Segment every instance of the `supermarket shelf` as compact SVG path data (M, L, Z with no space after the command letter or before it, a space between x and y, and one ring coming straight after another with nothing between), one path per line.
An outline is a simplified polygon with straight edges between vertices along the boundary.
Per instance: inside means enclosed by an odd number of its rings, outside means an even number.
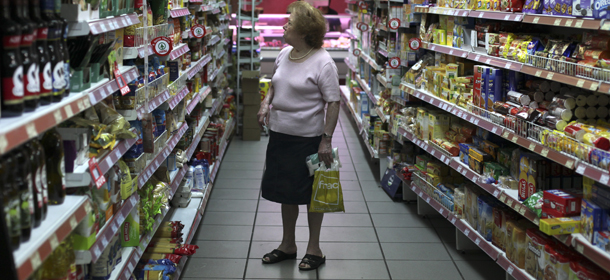
M350 101L350 95L348 87L344 85L342 85L341 87L340 85L341 92L341 96L345 104L349 109L358 127L358 131L360 135L361 134L363 130L361 118L357 115Z
M518 62L496 57L475 53L468 53L468 59L483 63L497 67L508 69L515 71L522 71L523 63Z
M379 117L384 124L386 122L389 121L389 116L386 116L382 111L378 105L375 109Z
M418 6L413 9L414 14L415 13L428 13L429 11L429 7L427 6Z
M195 137L191 145L186 151L186 158L190 159L194 153L198 145L203 134L209 125L210 123L210 118L206 116L205 121L201 122L200 126L198 127L196 132L195 133Z
M592 165L583 161L579 161L576 168L576 173L588 177L608 186L610 186L610 173L608 170L604 170L598 167Z
M68 37L85 36L91 33L95 35L124 28L132 25L140 23L140 22L136 13L127 14L115 17L85 21L68 23Z
M348 57L347 56L344 60L345 63L352 72L357 73L358 73L358 72L354 65L351 64Z
M180 101L182 101L185 96L190 92L187 86L184 86L177 94L170 99L168 103L171 109L173 110L177 105Z
M258 57L250 58L248 57L244 58L240 57L238 60L238 64L247 63L259 63L261 61L262 57L260 56Z
M236 120L232 119L228 121L230 122L229 127L229 129L226 129L220 144L219 155L214 165L210 174L210 178L213 183L215 178L215 177L219 169L219 167L223 159L224 155L225 152L230 140L229 138L231 135L235 126L235 121Z
M149 47L143 46L139 46L141 47L125 47L123 53L123 59L128 59L143 58L152 54L153 54L152 46L147 46Z
M20 247L13 254L19 280L25 280L38 268L42 265L42 263L77 226L86 216L91 210L90 200L85 196L77 196L67 195L65 199L64 203L60 205L48 205L48 212L53 214L48 216L42 222L40 226L32 230L30 241L20 244Z
M375 159L379 158L378 151L375 150L371 145L369 141L368 132L366 128L364 129L363 130L362 137L371 157L371 158Z
M109 242L118 231L125 220L125 219L136 205L139 200L139 195L135 192L126 200L124 202L119 210L113 216L98 232L96 237L96 241L89 250L83 251L79 250L75 250L76 260L76 264L84 264L95 263L106 248Z
M470 52L469 51L457 48L430 43L426 42L422 42L422 48L427 49L438 52L444 53L455 56L460 57L466 58Z
M582 19L573 17L559 16L546 15L538 14L525 14L523 20L524 23L529 23L541 25L546 25L568 27L578 28L582 29L586 29L599 30L601 26L601 20L589 19Z
M89 96L90 101L89 101L92 106L111 95L120 89L115 79L109 80L108 78L104 78L99 82L91 85L90 90L85 90ZM119 69L126 81L130 82L138 78L139 74L137 68L134 66L120 66Z
M434 14L445 15L458 16L463 17L467 17L470 11L469 10L457 9L449 8L435 7L431 7L428 9L428 13Z
M373 103L375 104L377 103L377 99L375 95L371 92L369 85L363 80L361 79L360 75L356 74L356 80L358 81L362 88L367 94Z
M98 164L102 175L107 173L114 165L131 147L137 141L137 137L133 139L124 139L120 141L114 146L112 150L99 157ZM75 166L73 172L65 174L66 186L67 188L74 187L79 187L93 185L89 171L89 167L88 162L81 165ZM135 133L135 127L130 130Z
M573 76L565 74L554 72L524 64L521 70L521 72L543 78L549 80L551 80L570 85L574 86L579 87L593 91L597 91L600 86L600 82L595 80ZM604 93L608 93L607 91Z
M260 36L260 31L258 30L253 31L255 32L250 31L246 31L242 32L239 33L239 38L245 38L256 37ZM241 29L242 31L245 29Z
M151 100L148 101L148 108L145 104L136 109L137 115L138 115L138 119L142 119L144 114L150 113L160 106L162 104L166 102L171 96L168 88L164 92L158 95Z
M172 18L176 18L189 15L190 13L188 8L184 7L185 8L175 8L170 10L170 15Z
M582 234L572 234L571 242L576 251L580 253L590 260L597 264L601 268L605 270L610 273L610 254L602 250L597 247L592 245Z
M154 225L153 230L143 235L140 240L140 245L137 247L129 247L123 248L123 252L121 264L114 269L109 279L112 280L129 280L133 271L137 265L144 251L148 246L152 237L163 221L169 210L168 208L162 208L161 213L156 216Z
M377 52L383 56L387 58L388 56L388 52L384 50L380 49L377 51Z
M182 43L178 45L178 46L174 48L170 54L170 60L174 60L178 58L184 54L190 51L188 44L184 43Z
M467 17L480 18L508 21L515 21L520 22L523 18L523 14L519 13L515 13L495 11L469 11Z
M189 70L187 70L188 72L188 78L191 79L194 77L197 72L201 71L206 64L210 62L212 58L211 57L209 54L207 54L202 58L201 58L191 66Z
M359 40L356 35L353 34L351 30L352 29L348 29L343 32L348 35L350 38L350 39L354 40L358 40L359 42Z
M509 129L502 127L476 115L467 111L463 108L457 106L444 100L438 98L421 90L417 90L413 86L404 82L400 84L400 89L420 99L469 122L517 144L534 152L565 166L570 169L574 168L576 164L576 159L568 155L551 149L533 140L516 135Z
M213 35L211 39L208 41L207 46L211 46L214 45L220 41L220 37L217 35Z
M364 51L360 50L360 57L372 67L373 67L373 69L380 71L381 69L382 68L378 65L377 64L374 58L372 58L366 54L365 53Z
M201 92L198 92L191 100L190 99L186 105L186 111L189 116L200 101L202 96Z
M140 189L150 178L153 174L167 157L174 148L189 126L184 122L178 131L178 132L171 136L164 148L159 151L152 161L151 160L138 176L138 189Z
M403 106L407 106L406 105L408 101L399 96L391 96L391 100L397 103L398 103Z
M237 17L239 21L249 21L258 22L259 20L259 18L257 17L252 18L251 16L246 16L243 14L242 14L238 17Z
M184 164L182 168L170 172L170 178L169 195L168 200L171 201L182 181L182 180L187 172L188 166L187 164Z
M377 74L376 77L377 79L383 87L387 88L391 88L392 87L392 83L391 82L387 80L387 78L380 74Z

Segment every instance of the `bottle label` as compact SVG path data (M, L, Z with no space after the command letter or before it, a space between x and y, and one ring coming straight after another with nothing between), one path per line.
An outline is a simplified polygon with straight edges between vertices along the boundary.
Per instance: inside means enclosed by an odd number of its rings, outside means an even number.
M4 36L3 39L3 47L5 50L10 49L18 49L21 43L21 36L19 35L14 35L12 36Z
M34 40L36 31L34 31L34 33L27 34L23 34L21 40L21 46L31 46Z
M25 97L31 97L33 98L37 96L40 92L39 71L38 64L36 63L32 63L28 68L26 73L25 80Z
M17 104L22 102L21 100L24 94L23 79L23 66L19 65L15 70L12 77L2 77L2 89L4 102L9 105L13 104Z
M77 280L77 269L76 264L72 263L70 264L69 279L70 280Z
M29 202L31 197L30 193L26 189L25 191L21 191L20 199L21 217L22 227L27 228L31 221L31 216L29 215L30 211L30 206ZM24 182L28 185L30 183Z
M42 171L42 167L38 168L34 174L35 179L34 180L34 188L36 197L37 207L42 209L43 205L43 199L44 201L43 194Z
M18 236L20 235L21 227L20 228L21 222L21 212L19 208L19 198L20 197L16 196L10 199L9 204L9 209L10 218L12 226L12 232L11 236Z
M42 84L41 90L42 90L42 95L51 93L53 90L53 82L51 68L51 62L49 61L47 62L46 62L40 73Z
M33 180L32 174L28 174L28 175L26 178L28 186L28 207L30 215L33 215L34 213L34 200L33 193L34 195L33 188L34 187L33 185L34 181Z
M48 27L42 27L37 29L37 40L41 41L42 40L46 40L48 36Z
M45 163L42 167L41 177L42 185L42 189L43 199L45 204L48 204L48 187L47 168Z
M64 66L64 61L60 61L54 66L52 74L53 80L53 93L55 96L62 95L65 89Z

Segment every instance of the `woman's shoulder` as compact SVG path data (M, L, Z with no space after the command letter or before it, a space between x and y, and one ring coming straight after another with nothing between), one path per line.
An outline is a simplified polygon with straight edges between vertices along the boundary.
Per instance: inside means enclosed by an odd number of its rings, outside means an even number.
M281 58L285 57L292 49L294 47L290 46L287 46L280 50L280 51L276 59L277 61L278 62L279 62Z
M334 60L328 51L324 48L320 48L318 51L318 60L322 65L326 65L328 63L334 63Z

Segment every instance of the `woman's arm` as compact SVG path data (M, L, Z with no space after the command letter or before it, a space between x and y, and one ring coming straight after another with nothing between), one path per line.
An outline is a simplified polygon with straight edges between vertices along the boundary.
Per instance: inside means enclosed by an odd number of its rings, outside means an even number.
M269 122L269 107L273 99L274 93L274 88L272 83L270 83L270 87L267 94L265 98L261 104L261 106L257 115L259 124L263 129L263 126L267 126Z
M333 136L338 120L340 108L340 101L336 101L327 103L327 108L325 124L324 131L325 135L329 135ZM318 156L320 160L321 160L329 167L333 161L332 154L332 137L330 138L323 136L319 147Z

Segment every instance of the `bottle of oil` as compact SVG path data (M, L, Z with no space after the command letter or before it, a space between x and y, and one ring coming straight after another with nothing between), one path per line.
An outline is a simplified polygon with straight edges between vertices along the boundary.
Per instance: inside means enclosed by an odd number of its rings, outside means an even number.
M15 169L14 162L10 154L1 159L0 164L0 171L2 174L0 179L4 182L2 185L2 195L4 211L7 216L6 223L8 229L8 233L12 249L14 251L18 249L20 245L21 226L19 203L19 193L13 179L14 178L13 173Z
M63 241L59 245L44 262L42 266L42 280L68 280L70 272L69 258L66 257L71 251L74 255L73 250L70 250L70 236Z
M36 190L36 194L38 199L39 205L42 201L42 220L46 219L47 213L48 198L46 161L45 158L44 149L39 140L35 138L32 140L32 144L36 151L36 157L38 160L38 164L39 168L36 175L37 181L37 185L41 188Z
M45 133L42 139L42 144L44 148L44 152L46 161L48 197L48 203L51 205L58 205L64 202L66 193L64 172L65 168L64 157L64 148L61 136L55 128Z
M34 215L31 179L31 166L29 160L29 155L24 147L21 147L16 149L13 153L16 165L15 176L15 181L18 186L20 197L21 223L21 242L26 242L30 239L33 222L32 217Z

